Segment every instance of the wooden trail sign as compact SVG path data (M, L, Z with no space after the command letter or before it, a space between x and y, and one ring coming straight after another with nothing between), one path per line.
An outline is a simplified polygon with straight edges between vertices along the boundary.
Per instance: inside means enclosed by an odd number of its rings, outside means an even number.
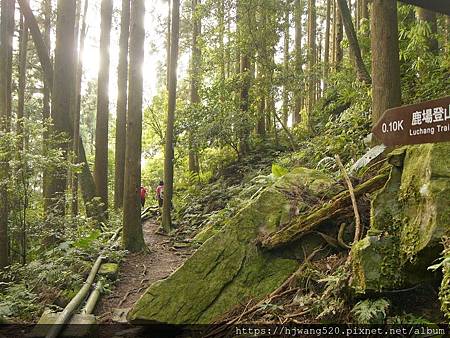
M432 143L450 141L450 96L447 97L411 105L403 106L386 110L372 130L377 139L387 146Z

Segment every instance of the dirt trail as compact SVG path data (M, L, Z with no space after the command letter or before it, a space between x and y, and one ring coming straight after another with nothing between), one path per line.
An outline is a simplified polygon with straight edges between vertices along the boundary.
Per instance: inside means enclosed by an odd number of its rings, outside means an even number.
M161 235L155 233L159 227L155 220L151 219L144 223L143 228L145 241L150 250L150 253L131 253L127 255L120 265L118 278L111 293L102 297L96 308L95 314L97 315L100 323L113 323L113 314L119 309L125 309L130 308L145 291L149 285L158 280L164 279L180 266L191 254L191 249L173 249L171 242L170 237Z

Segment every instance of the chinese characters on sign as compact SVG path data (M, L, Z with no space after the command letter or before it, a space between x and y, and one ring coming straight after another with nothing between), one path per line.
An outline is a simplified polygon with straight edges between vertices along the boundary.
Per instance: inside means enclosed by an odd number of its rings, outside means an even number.
M425 102L417 104L390 109L386 111L372 130L376 137L387 146L411 144L432 143L450 141L450 96L444 98Z

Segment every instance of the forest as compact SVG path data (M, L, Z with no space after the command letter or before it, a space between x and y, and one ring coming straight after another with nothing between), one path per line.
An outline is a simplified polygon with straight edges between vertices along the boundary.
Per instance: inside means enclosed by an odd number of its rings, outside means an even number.
M409 325L431 336L450 334L450 8L449 0L31 0L0 0L0 337L114 336L127 337L163 336L161 327L168 336L224 337L245 334L252 336L284 336L269 330L285 325L316 329L332 324L395 328Z

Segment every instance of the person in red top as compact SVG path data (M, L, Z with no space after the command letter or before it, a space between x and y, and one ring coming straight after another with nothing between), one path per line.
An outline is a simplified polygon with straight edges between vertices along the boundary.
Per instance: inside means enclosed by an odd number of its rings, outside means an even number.
M159 184L156 189L156 198L158 201L159 207L162 207L163 205L163 200L164 186L164 182L162 181L160 181Z
M147 195L147 189L146 191L145 187L141 186L140 189L140 196L142 208L144 208L145 204L145 199Z

